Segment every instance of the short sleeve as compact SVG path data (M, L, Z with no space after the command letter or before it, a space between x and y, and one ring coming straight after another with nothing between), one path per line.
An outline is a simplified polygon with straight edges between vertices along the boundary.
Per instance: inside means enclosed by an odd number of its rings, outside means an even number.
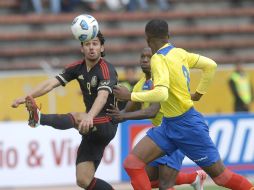
M59 80L59 82L60 82L62 86L64 86L69 82L72 80L74 80L76 77L75 68L73 67L69 67L65 68L62 72L63 73L61 73L56 76L57 80Z
M99 80L99 84L97 90L106 90L110 92L108 93L112 93L113 92L113 88L117 83L117 73L114 68L113 65L105 63L106 62L101 62L100 65L100 70L98 78Z
M169 71L166 64L167 64L165 59L167 59L162 55L156 55L156 54L152 56L151 61L151 65L152 79L154 83L154 87L159 86L164 86L168 88L169 88Z
M57 80L59 80L59 82L60 82L62 86L64 86L69 82L72 80L76 79L77 75L77 71L79 68L79 67L82 63L82 61L78 61L71 64L68 64L62 72L63 73L61 73L56 76Z

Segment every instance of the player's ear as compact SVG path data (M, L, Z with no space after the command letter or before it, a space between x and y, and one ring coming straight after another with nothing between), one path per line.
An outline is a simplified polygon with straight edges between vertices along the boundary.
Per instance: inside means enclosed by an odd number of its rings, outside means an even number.
M85 42L81 42L80 45L80 49L81 53L84 53L83 48L83 43Z
M105 50L103 44L101 47L101 53L105 51L103 50Z

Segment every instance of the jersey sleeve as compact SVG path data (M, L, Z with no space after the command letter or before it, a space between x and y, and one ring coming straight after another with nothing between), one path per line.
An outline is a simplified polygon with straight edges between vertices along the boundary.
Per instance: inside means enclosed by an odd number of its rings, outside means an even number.
M202 71L202 75L198 86L196 90L197 92L201 94L205 94L207 92L208 88L211 83L215 73L217 66L216 61L215 63L212 59L202 56L200 56L197 62L194 66L194 68L201 69Z
M98 78L99 80L99 84L97 90L106 90L110 92L108 93L112 93L113 92L113 88L117 83L117 74L113 65L108 64L104 63L102 63L100 64L101 72L100 71L99 74Z
M74 66L68 66L61 72L63 73L61 73L56 76L57 80L61 83L62 86L65 86L69 81L70 83L70 81L75 79L77 74L76 73L76 67Z
M168 97L169 79L169 72L166 63L165 57L162 55L158 55L154 54L151 60L151 67L152 79L154 83L154 89L144 92L132 92L131 96L131 100L133 101L142 102L159 102L166 101Z
M166 64L165 57L160 55L160 56L155 54L152 58L151 61L151 68L152 78L155 87L158 86L163 86L169 88L169 72Z
M187 53L187 60L189 67L189 68L193 68L196 64L198 61L200 57L200 55L193 53Z

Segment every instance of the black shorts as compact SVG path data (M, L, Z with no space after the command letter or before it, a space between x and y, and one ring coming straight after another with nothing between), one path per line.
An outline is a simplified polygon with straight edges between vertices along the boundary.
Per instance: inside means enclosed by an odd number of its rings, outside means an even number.
M109 123L97 124L96 126L96 130L92 130L87 134L82 136L82 140L77 153L76 165L82 162L89 161L93 161L95 166L95 170L98 167L103 156L104 150L105 148L114 137L116 133L117 129L117 124L113 124L112 122L107 122Z

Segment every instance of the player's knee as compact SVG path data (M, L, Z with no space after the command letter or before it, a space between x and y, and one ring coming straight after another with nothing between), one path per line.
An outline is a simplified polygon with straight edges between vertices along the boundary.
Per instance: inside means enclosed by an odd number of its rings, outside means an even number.
M233 174L230 170L226 169L218 176L211 179L215 182L213 183L217 184L219 186L223 186L232 178Z
M70 113L69 113L72 118L74 123L75 123L76 126L79 125L80 121L81 123L81 113L76 112L72 112Z
M129 154L125 160L123 165L124 165L125 170L130 169L140 169L145 167L145 163L139 159L136 155L130 154Z
M83 188L87 188L90 184L93 178L94 177L92 177L85 175L78 175L76 179L76 182L79 187Z
M168 179L160 179L159 182L159 188L162 189L168 189L174 186L174 181L172 182Z
M78 121L79 117L79 113L77 112L72 112L70 113L69 113L73 118L75 121L76 123Z

